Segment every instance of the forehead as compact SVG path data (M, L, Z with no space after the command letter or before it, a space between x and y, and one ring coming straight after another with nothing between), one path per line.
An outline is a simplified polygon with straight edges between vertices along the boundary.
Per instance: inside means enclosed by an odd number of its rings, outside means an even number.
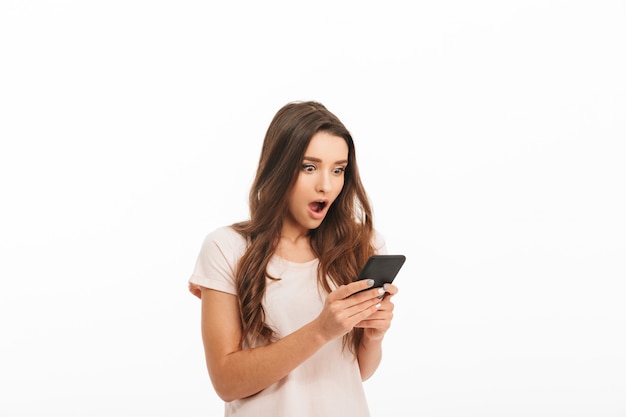
M347 160L348 156L348 146L345 139L341 136L337 136L327 132L317 132L311 139L305 153L305 158L310 157L323 160L321 161L332 161Z

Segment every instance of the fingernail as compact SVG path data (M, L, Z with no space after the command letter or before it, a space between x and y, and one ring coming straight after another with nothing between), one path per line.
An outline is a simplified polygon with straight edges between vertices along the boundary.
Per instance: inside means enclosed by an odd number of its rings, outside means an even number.
M385 293L385 289L381 288L379 288L378 291L379 294L383 294Z
M376 308L379 309L381 307L381 303L377 303L379 304L376 304Z
M383 285L384 290L388 290L389 289L389 285L390 284L386 283Z
M370 286L374 285L374 280L372 279L370 279L367 281L367 285Z

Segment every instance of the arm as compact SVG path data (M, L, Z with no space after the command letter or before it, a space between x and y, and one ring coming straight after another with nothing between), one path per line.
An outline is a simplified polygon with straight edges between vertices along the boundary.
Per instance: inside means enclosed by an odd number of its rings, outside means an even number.
M347 297L358 290L367 288L368 284L365 280L342 286L330 293L326 300L323 310L317 318L293 333L277 341L261 347L243 350L240 342L241 334L238 301L235 295L205 288L201 288L202 312L202 335L208 372L217 394L226 402L252 395L285 377L295 368L311 356L329 341L342 336L360 322L375 313L381 300L376 298L379 294L376 289L358 294L353 297Z
M355 326L364 328L364 333L363 338L358 350L357 354L362 380L366 380L372 376L378 367L382 358L382 343L385 333L389 329L393 315L393 310L394 306L391 299L398 291L397 287L392 284L385 284L386 293L380 303L380 308L373 314L366 319Z

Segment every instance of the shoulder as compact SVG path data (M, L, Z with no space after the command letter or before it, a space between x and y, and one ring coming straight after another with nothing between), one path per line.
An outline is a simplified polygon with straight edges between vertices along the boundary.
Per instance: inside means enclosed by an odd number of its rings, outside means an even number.
M196 285L229 293L235 294L235 271L240 258L245 253L246 247L246 239L229 226L225 226L214 230L206 235L199 254L197 258L195 267L191 277L190 282Z
M222 253L222 255L231 254L240 255L244 253L247 245L246 239L231 227L229 226L222 226L208 233L205 238L203 244L203 249L212 252L216 250Z
M227 243L245 243L245 238L241 234L236 231L230 226L221 226L208 233L205 240Z

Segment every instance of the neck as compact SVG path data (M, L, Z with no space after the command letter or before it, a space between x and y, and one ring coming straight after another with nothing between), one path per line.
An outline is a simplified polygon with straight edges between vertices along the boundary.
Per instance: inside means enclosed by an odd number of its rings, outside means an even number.
M309 236L307 231L306 233L281 233L280 239L283 240L287 241L290 243L295 245L300 243L305 240L308 243Z

